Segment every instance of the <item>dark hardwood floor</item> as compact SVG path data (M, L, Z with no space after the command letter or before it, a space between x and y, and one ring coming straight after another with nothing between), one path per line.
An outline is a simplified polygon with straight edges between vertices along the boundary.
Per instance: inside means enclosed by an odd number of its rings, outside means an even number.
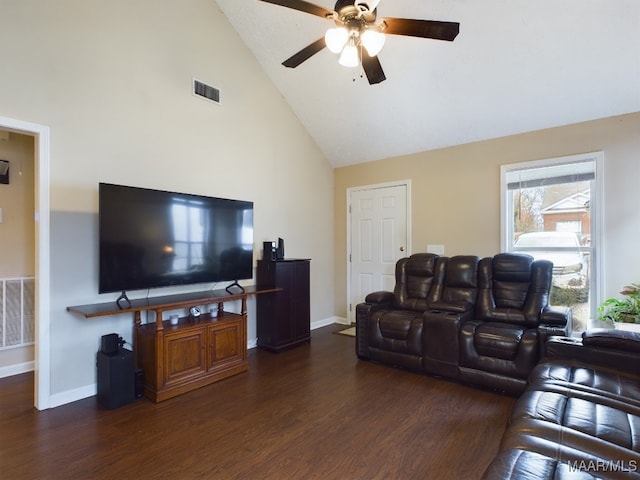
M258 350L250 350L250 371L156 405L144 398L115 410L105 410L92 397L40 413L33 408L33 375L27 374L0 380L0 477L8 479L441 479L478 479L496 452L514 399L497 393L358 360L354 352L354 338L331 333L340 329L337 325L313 331L311 344L276 354Z

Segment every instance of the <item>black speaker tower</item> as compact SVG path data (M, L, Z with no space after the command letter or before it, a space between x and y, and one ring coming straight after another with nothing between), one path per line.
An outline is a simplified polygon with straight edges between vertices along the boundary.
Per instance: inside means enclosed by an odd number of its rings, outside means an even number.
M97 399L99 404L108 409L116 408L132 402L135 398L135 385L136 377L134 367L134 357L133 352L122 347L122 340L116 333L102 336L101 349L97 354ZM113 342L115 336L115 352L113 348Z

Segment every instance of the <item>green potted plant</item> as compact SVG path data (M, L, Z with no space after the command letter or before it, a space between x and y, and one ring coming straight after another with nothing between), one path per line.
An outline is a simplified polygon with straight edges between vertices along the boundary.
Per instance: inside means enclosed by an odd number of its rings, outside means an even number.
M622 325L636 324L640 329L640 284L631 284L624 287L620 293L625 297L621 299L613 298L608 299L601 303L598 308L599 320L613 324L618 329Z

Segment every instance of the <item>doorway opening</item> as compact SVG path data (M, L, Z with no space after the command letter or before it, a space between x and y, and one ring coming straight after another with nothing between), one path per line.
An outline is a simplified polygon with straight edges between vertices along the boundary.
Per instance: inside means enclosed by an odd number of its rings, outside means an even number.
M50 408L50 338L49 298L50 254L49 250L50 240L49 168L50 162L49 137L49 127L19 120L4 117L0 117L0 129L10 132L34 137L34 154L35 160L34 173L35 211L35 337L34 405L37 409L42 410Z
M33 276L35 272L35 228L33 220L34 207L34 142L32 136L13 133L0 129L0 378L33 371L34 367L34 320L35 280Z

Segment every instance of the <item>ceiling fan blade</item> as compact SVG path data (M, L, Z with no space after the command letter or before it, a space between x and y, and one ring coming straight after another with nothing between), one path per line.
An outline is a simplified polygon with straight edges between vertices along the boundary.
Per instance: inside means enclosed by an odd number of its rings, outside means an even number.
M382 31L386 34L402 35L426 38L450 41L453 41L459 33L459 23L438 21L410 19L396 18L385 18L384 23L388 26Z
M323 18L327 18L327 16L332 16L333 12L324 8L308 2L301 0L260 0L264 2L277 5L293 9L314 15L319 16Z
M294 68L298 66L305 61L323 49L326 45L324 37L321 37L298 52L293 55L282 63L285 67Z
M386 78L380 62L377 56L373 57L368 56L365 52L362 57L362 66L369 82L371 85L379 83L387 79Z

